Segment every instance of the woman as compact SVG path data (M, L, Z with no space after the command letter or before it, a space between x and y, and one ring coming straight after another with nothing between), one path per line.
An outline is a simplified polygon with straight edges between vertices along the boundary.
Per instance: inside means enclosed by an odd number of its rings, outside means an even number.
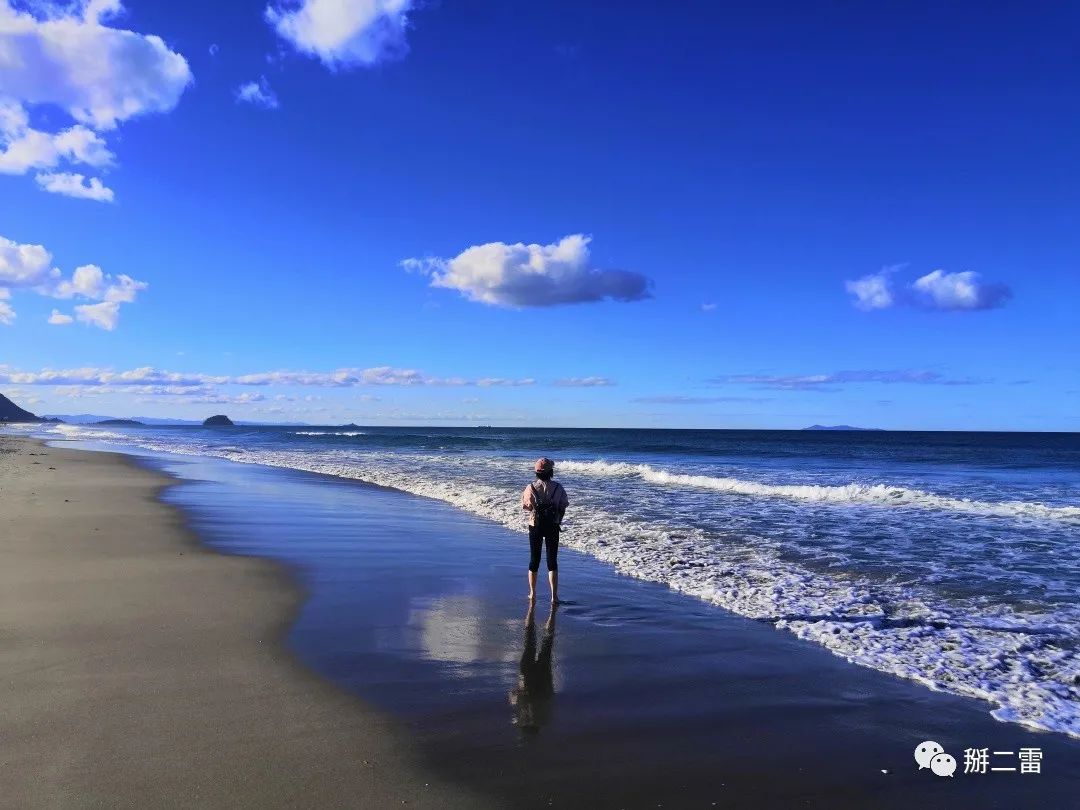
M525 488L522 495L522 509L529 512L530 563L528 572L529 600L535 601L536 577L539 567L542 547L546 548L546 557L552 604L558 603L557 589L558 583L557 552L562 519L569 502L565 490L559 482L553 480L554 464L550 459L543 457L536 461L534 466L536 479Z

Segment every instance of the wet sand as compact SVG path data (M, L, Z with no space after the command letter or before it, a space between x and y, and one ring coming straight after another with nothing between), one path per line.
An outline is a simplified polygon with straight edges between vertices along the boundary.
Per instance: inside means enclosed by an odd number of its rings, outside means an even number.
M990 807L1071 806L1080 792L1080 742L994 721L980 702L937 693L845 662L816 646L660 587L618 575L603 563L565 549L560 555L565 600L552 621L542 600L529 631L524 595L523 536L436 502L323 476L189 457L147 457L142 460L184 480L177 487L115 455L21 445L23 454L1 454L3 668L11 673L0 791L20 805L401 806L590 807ZM963 774L964 747L1017 750L1028 745L1043 749L1043 774ZM917 770L911 751L927 738L939 742L961 762L952 780ZM177 512L153 501L157 495L180 508L201 541L228 556L202 551Z
M1071 806L1080 792L1080 741L994 721L988 704L941 693L852 664L765 623L744 619L658 585L621 576L601 562L566 548L560 552L562 598L550 635L544 584L530 639L526 621L524 536L437 502L336 478L216 460L158 457L171 473L194 480L169 492L209 543L225 552L266 555L287 563L310 593L286 642L302 662L354 693L408 721L433 770L495 796L505 807L713 807L930 808ZM964 748L1003 750L1040 747L1044 755L1042 774L963 774ZM956 756L960 769L951 780L918 769L912 751L924 740L935 740Z
M419 764L412 740L399 723L299 666L281 643L304 595L278 565L264 560L218 555L200 545L177 510L157 498L172 481L117 455L51 448L29 439L0 437L0 663L3 715L0 751L0 804L6 807L234 807L359 806L484 807L483 798L440 780Z

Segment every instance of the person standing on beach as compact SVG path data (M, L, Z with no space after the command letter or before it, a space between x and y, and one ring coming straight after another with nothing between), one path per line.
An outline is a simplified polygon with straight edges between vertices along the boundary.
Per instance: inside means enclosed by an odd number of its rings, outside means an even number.
M560 483L553 480L554 462L543 456L534 463L536 480L525 487L522 496L522 509L529 512L529 526L530 560L528 573L529 601L535 600L536 590L536 579L539 568L542 547L546 548L546 557L552 604L558 603L558 578L557 555L561 523L569 501L565 491Z

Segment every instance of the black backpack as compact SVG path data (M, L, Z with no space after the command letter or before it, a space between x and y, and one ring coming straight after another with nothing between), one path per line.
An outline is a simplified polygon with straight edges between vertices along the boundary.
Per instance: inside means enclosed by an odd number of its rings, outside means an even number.
M558 506L554 500L544 500L541 492L533 483L533 510L536 520L536 525L547 525L558 524L560 518ZM550 492L552 496L557 492L556 488L562 486L557 482L552 482L552 486Z

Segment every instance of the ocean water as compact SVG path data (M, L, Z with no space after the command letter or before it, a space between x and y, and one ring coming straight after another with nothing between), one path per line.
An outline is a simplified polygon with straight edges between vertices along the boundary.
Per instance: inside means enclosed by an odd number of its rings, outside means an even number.
M931 688L986 700L996 719L1080 736L1080 434L901 433L442 428L192 427L100 428L59 425L33 428L40 435L289 468L355 479L437 499L512 527L524 526L518 498L538 454L551 456L571 499L562 542L614 566L619 572L660 583L730 611L773 624L858 664L922 683Z

